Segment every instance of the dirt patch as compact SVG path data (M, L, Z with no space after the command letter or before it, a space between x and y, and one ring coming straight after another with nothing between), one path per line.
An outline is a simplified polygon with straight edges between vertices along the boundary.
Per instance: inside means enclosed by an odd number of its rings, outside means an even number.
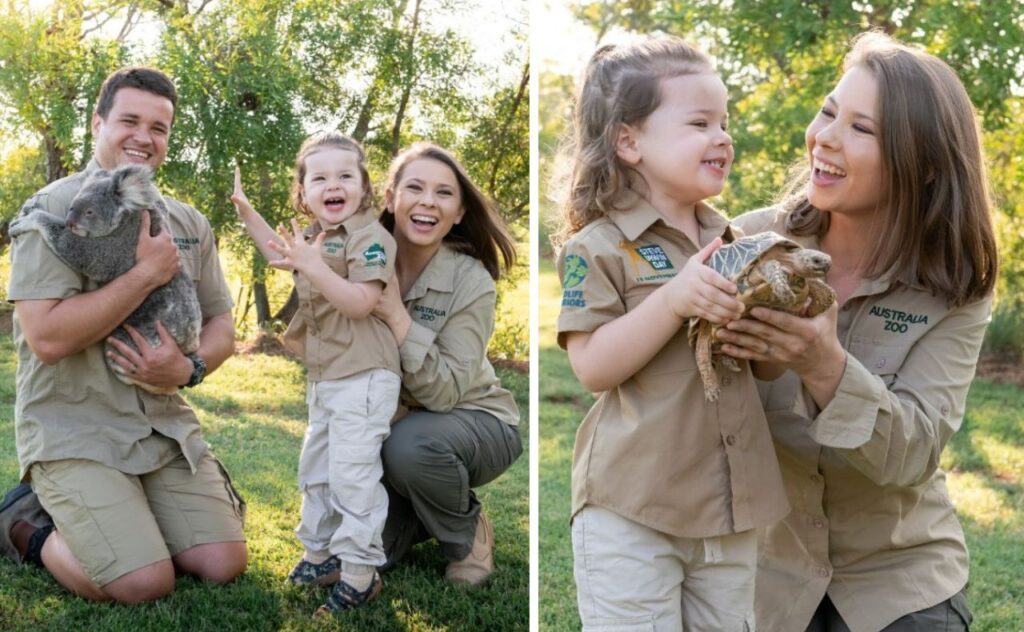
M12 320L13 318L13 309L7 309L7 306L0 306L0 335L8 335L12 334L13 326Z
M502 369L511 369L521 373L528 373L529 369L529 360L496 359L491 359L491 363L495 368Z
M283 346L277 336L269 333L263 333L253 339L239 342L236 343L236 353L241 354L252 354L256 353L275 356L295 357L294 355Z
M1013 384L1024 388L1024 364L1018 355L1012 353L982 354L977 367L977 377L987 379L1000 384Z

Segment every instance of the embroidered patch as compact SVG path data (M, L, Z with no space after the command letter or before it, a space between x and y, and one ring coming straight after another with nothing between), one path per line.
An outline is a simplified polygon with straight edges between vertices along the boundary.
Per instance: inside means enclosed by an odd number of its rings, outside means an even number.
M563 296L561 305L564 307L585 307L586 303L583 291L581 290L574 290L568 289L563 292Z
M200 241L198 237L174 237L173 241L177 246L180 251L190 251L194 245L198 247Z
M323 242L323 249L326 255L335 255L344 245L344 240L335 237Z
M905 333L909 330L909 325L928 324L928 314L915 314L878 305L873 305L868 314L885 320L884 330L896 333Z
M582 283L586 276L588 271L588 265L585 259L578 255L568 255L565 260L564 271L563 288L567 289L576 287Z
M413 310L418 316L421 321L433 321L439 318L443 319L446 315L446 310L429 307L421 305L414 305Z
M366 267L384 267L386 264L386 254L382 246L378 243L374 243L363 252Z
M656 244L635 247L635 251L655 270L665 270L672 269L673 265L665 252L661 246Z

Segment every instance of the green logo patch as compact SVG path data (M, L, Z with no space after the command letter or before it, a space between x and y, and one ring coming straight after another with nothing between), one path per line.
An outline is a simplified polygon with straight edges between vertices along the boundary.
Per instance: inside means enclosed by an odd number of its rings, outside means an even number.
M382 246L378 243L374 243L363 252L366 267L384 267L386 264L386 254Z
M586 277L588 270L588 265L585 259L578 255L568 255L565 260L564 271L563 288L569 289L580 285Z
M635 247L635 251L655 270L665 270L672 269L673 265L665 252L661 246L656 244Z

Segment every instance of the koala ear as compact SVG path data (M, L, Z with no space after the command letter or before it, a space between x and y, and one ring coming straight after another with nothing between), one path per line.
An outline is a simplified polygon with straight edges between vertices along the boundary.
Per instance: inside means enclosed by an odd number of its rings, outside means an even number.
M153 208L158 202L158 193L152 183L152 173L148 167L137 165L129 165L117 169L112 176L115 187L121 199L123 205L132 208Z

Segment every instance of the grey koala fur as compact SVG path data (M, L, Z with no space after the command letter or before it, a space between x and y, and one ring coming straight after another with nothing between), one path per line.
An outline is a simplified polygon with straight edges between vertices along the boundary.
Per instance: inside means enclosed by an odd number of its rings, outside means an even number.
M150 236L169 228L167 207L152 180L150 170L144 166L130 165L110 171L100 169L90 174L73 200L66 219L29 207L10 225L10 236L15 237L31 231L38 231L49 248L69 267L96 282L105 283L128 271L135 263L135 255L142 215L148 209L151 217ZM180 270L169 282L153 291L125 321L112 332L112 336L138 350L123 324L131 325L154 347L162 344L155 323L162 322L183 353L188 354L198 350L202 317L198 298L191 280ZM155 393L168 394L178 389L157 387L136 381L105 353L107 365L121 381ZM110 343L106 343L106 352L116 351Z

